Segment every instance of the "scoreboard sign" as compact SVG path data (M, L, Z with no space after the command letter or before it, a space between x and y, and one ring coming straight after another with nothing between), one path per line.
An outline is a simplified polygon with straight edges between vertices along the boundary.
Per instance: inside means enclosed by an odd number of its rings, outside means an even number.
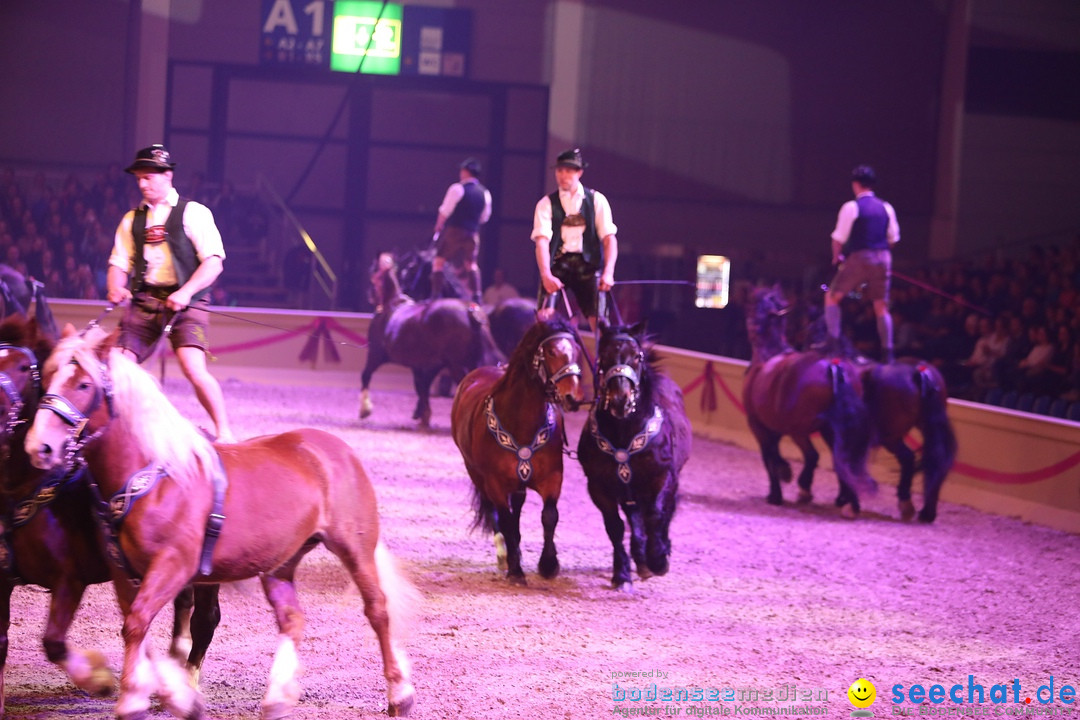
M408 6L377 0L262 0L260 63L264 65L316 67L336 71L371 74L420 74L465 77L471 34L471 12L466 10Z

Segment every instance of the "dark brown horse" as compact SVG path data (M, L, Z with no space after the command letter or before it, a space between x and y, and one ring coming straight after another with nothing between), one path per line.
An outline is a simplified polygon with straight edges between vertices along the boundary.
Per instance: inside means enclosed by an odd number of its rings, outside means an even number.
M369 391L371 378L376 369L388 362L399 364L411 368L418 401L412 417L427 427L431 419L430 394L432 381L444 368L449 371L454 381L458 381L470 370L483 365L493 365L504 359L495 344L487 325L487 318L481 309L461 300L447 299L417 302L401 292L392 256L384 252L371 279L376 312L369 327L367 357L362 374L360 417L365 419L374 410Z
M603 328L597 355L598 394L578 445L578 456L588 480L588 493L602 515L605 529L613 546L613 587L625 592L633 591L629 559L623 543L624 527L619 510L625 515L630 528L630 550L640 579L667 573L671 549L669 527L676 508L679 475L691 452L692 428L686 415L681 390L657 365L659 358L646 338L642 326Z
M152 378L99 331L91 330L85 337L69 336L56 345L43 374L48 391L43 397L24 445L34 464L45 470L62 468L73 458L81 458L89 469L95 502L105 516L109 549L141 583L118 579L115 585L123 617L124 663L116 715L121 718L145 718L154 693L176 717L205 719L203 696L172 661L152 655L148 631L157 614L186 584L227 582L258 576L277 620L280 638L262 708L262 718L285 718L300 698L297 646L305 623L293 582L298 563L321 542L341 561L359 589L367 617L378 639L386 680L390 715L406 715L415 701L406 657L394 641L391 615L402 608L404 586L380 540L375 494L357 455L338 437L315 429L302 429L230 445L214 445L175 409Z
M780 483L790 481L792 476L790 464L780 455L779 444L783 436L789 436L802 451L804 463L798 479L800 503L811 501L811 486L819 455L811 440L812 434L820 432L831 450L834 466L841 488L835 504L851 517L859 513L858 492L876 492L876 483L866 470L866 461L871 439L869 414L861 396L862 388L858 372L851 362L843 358L826 357L814 352L794 352L785 336L784 319L788 306L780 290L759 288L754 293L748 308L747 328L753 354L744 382L743 401L749 426L760 446L770 485L767 501L778 506L783 500Z
M110 567L92 514L90 489L80 479L61 472L46 473L32 466L22 446L41 394L39 369L52 350L55 338L41 331L38 322L13 315L0 324L0 459L0 516L3 528L0 546L0 715L3 711L3 670L6 659L11 593L16 584L28 583L49 589L51 597L43 642L46 657L65 671L76 685L90 694L112 693L116 681L98 651L68 648L66 635L87 586L111 580ZM195 681L220 616L217 603L218 585L200 588L197 601L190 587L177 597L171 652L179 659L187 660Z
M524 298L509 298L495 306L487 309L491 334L498 348L506 357L510 357L518 344L527 332L535 323L537 318L536 313L535 301Z
M452 434L473 484L474 526L495 533L498 563L512 583L525 584L520 547L520 514L529 487L543 500L541 519L544 530L544 544L538 568L544 578L556 577L560 569L553 537L558 520L557 502L562 488L564 427L561 409L575 409L584 397L581 379L582 348L579 337L568 323L555 318L549 322L537 322L522 339L505 367L483 366L471 372L460 382L451 411Z
M903 358L893 363L882 365L874 364L863 372L864 397L873 421L874 433L873 442L885 448L895 456L901 468L897 491L901 517L907 521L916 514L911 498L912 481L918 468L923 472L924 498L923 507L918 516L920 521L930 523L936 518L938 500L941 487L955 460L957 449L955 434L947 414L947 391L945 379L935 367L917 358ZM922 437L922 449L917 463L915 453L904 441L911 429L917 429Z

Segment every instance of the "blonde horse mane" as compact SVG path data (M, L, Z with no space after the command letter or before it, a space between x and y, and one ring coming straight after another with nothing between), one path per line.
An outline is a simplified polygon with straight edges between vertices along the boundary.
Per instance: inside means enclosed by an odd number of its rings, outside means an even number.
M118 348L109 349L107 368L103 369L96 350L105 340L104 332L94 329L86 337L72 336L60 341L49 361L50 369L58 373L72 362L82 367L100 388L102 372L108 372L111 378L113 408L116 415L124 420L132 435L132 441L146 457L163 466L171 477L184 486L207 481L213 471L215 452L212 444L192 422L184 418L163 392L156 379Z

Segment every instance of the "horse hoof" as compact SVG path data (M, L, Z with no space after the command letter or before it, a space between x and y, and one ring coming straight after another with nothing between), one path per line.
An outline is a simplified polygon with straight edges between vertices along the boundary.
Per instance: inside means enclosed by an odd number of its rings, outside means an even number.
M550 562L542 560L541 561L538 566L538 573L545 579L552 579L559 575L560 569L559 561L555 559Z
M389 704L387 710L388 716L393 717L406 717L410 715L415 704L415 695L410 695L398 702Z
M613 589L623 594L628 595L634 594L634 588L631 581L628 580L623 582L613 581Z
M851 504L846 504L840 508L840 513L841 517L845 519L852 520L857 519L859 515L859 512L853 508Z
M507 579L511 585L522 587L527 587L527 581L523 573L521 574L514 574L507 572Z
M766 498L767 503L771 505L777 506L781 506L783 504L783 500L782 496L770 494Z
M899 504L900 513L902 521L909 521L915 516L915 509L913 503L909 501L901 501Z
M278 702L262 706L260 716L262 720L283 720L291 716L292 712L292 708L284 703Z
M922 523L926 524L930 524L934 522L936 518L936 512L930 512L925 509L919 513L918 520Z
M803 505L811 503L813 499L812 493L804 489L800 488L796 500L796 504Z
M360 406L359 417L360 419L364 419L370 416L373 411L373 406L369 403L365 403Z

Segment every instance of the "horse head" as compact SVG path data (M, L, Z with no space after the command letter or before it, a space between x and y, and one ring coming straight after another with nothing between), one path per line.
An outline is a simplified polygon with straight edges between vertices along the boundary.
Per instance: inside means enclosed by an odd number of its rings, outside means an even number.
M397 263L393 253L383 252L374 261L371 268L369 296L369 301L375 306L378 311L387 307L390 302L401 295L401 287L397 275Z
M4 443L8 442L18 426L25 422L22 414L27 405L36 401L41 392L41 382L39 368L43 358L47 357L52 347L46 337L40 334L36 320L28 320L19 315L7 318L0 325L0 391L0 418L4 418L0 433L0 438Z
M584 391L581 381L583 352L580 338L570 325L559 317L546 322L538 322L520 343L509 364L514 365L514 357L526 361L531 372L542 384L549 401L557 403L565 410L576 410L584 400ZM526 353L529 358L521 358Z
M757 288L753 293L747 318L747 334L753 350L753 362L759 362L792 348L785 335L786 315L791 309L779 285L771 288Z
M112 387L106 359L115 342L118 332L108 335L98 327L81 336L69 326L46 363L43 375L46 392L40 399L33 423L26 439L26 451L36 468L48 470L73 461L76 453L88 442L102 433L113 417Z
M649 369L646 349L643 343L644 329L641 323L632 327L603 327L597 358L598 374L597 398L598 409L606 411L618 419L626 419L637 411L643 388L643 378Z

